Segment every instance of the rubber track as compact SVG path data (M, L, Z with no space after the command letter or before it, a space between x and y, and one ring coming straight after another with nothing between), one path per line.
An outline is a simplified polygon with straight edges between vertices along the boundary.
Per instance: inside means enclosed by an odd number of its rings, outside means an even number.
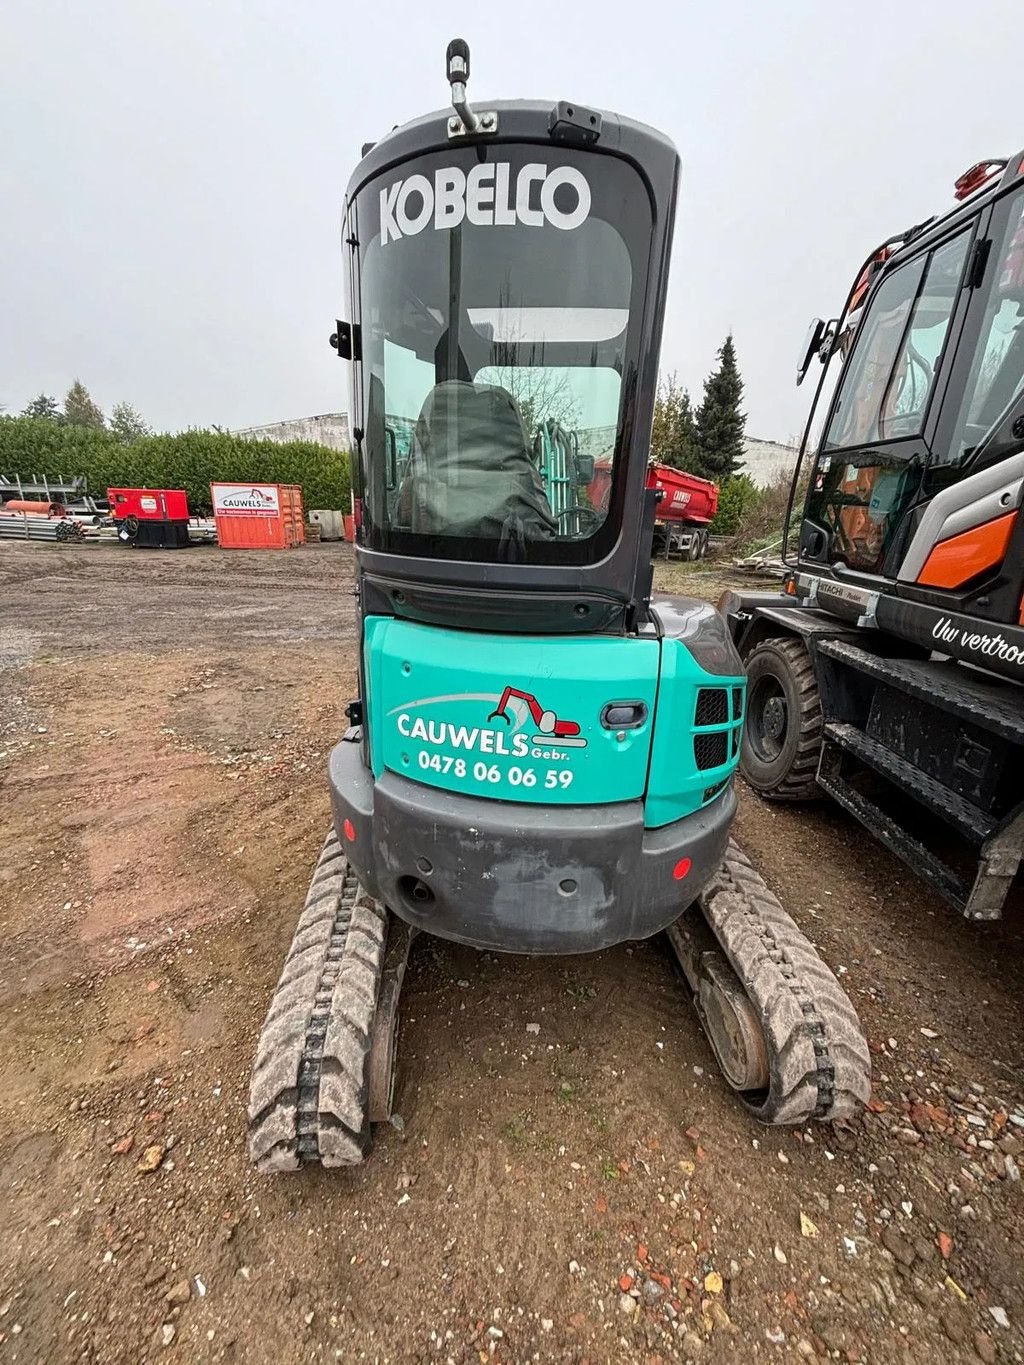
M747 1107L762 1123L799 1125L811 1119L829 1121L859 1113L871 1094L870 1054L855 1009L837 980L739 848L731 840L722 866L702 895L699 907L756 1008L769 1049L770 1086L767 1094L739 1096Z
M800 715L794 719L800 731L797 749L789 771L772 791L756 790L769 800L801 802L815 799L823 795L815 782L823 738L823 717L819 691L813 665L806 647L800 639L772 637L756 647L745 661L747 668L754 656L762 650L778 653L785 659L800 693Z
M387 913L360 887L332 830L325 841L300 919L260 1036L250 1086L249 1115L249 1156L261 1172L291 1171L311 1162L333 1167L360 1163L369 1149L366 1067L384 953Z

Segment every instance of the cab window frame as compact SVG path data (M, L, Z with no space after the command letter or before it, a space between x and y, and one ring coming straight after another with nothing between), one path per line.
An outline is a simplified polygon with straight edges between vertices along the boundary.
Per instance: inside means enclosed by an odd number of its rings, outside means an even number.
M615 217L603 218L618 234L628 251L630 287L626 308L627 320L615 368L620 384L615 425L615 455L613 484L606 517L597 531L589 537L530 542L531 550L524 562L535 566L573 565L583 567L599 563L614 549L623 533L625 510L623 498L627 465L635 453L634 408L641 340L648 323L646 318L653 265L652 248L657 222L653 197L641 170L626 158L609 157L637 186L628 215L628 235ZM353 408L360 422L353 434L358 454L361 534L360 541L376 553L471 562L501 563L493 543L461 536L417 534L378 524L364 495L375 461L369 448L375 436L368 428L374 423L373 387L376 381L365 364L366 339L364 335L364 363L354 365ZM396 167L363 181L351 204L359 230L351 254L354 309L364 323L365 256L371 241L378 238L372 196ZM618 350L618 337L595 344L595 353ZM497 154L530 149L527 143L496 147ZM562 148L560 160L572 155ZM625 203L620 194L615 202Z

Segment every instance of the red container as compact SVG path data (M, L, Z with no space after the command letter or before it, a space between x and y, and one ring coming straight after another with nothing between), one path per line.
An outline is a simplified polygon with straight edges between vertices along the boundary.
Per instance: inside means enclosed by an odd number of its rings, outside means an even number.
M344 540L348 542L354 541L355 535L355 519L354 515L348 514L343 515L343 530Z
M213 483L211 491L218 542L224 548L281 549L303 544L305 540L301 487L294 485L281 485L234 483Z

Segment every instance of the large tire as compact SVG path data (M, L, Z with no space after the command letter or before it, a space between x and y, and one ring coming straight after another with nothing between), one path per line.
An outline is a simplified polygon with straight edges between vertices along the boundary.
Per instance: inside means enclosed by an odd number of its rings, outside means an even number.
M822 742L823 720L819 693L810 656L802 641L791 637L774 637L756 645L746 657L747 685L747 711L741 750L741 772L751 787L770 800L807 801L819 796L816 777Z

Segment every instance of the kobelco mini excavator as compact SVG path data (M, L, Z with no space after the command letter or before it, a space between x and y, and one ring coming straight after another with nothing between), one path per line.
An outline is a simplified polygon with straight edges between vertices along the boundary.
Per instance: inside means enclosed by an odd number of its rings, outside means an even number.
M567 101L468 103L469 49L458 39L447 50L453 107L397 128L365 151L349 185L342 224L350 309L331 341L351 368L360 643L359 694L328 764L333 820L260 1040L250 1089L250 1156L263 1171L355 1164L367 1154L372 1123L391 1116L400 988L412 937L419 930L495 952L577 955L667 931L724 1076L758 1119L789 1124L850 1114L869 1097L869 1053L850 1000L729 836L745 699L744 671L721 616L701 601L652 596L651 546L658 492L645 489L679 163L671 142L643 124ZM588 496L598 458L610 483L607 497Z

